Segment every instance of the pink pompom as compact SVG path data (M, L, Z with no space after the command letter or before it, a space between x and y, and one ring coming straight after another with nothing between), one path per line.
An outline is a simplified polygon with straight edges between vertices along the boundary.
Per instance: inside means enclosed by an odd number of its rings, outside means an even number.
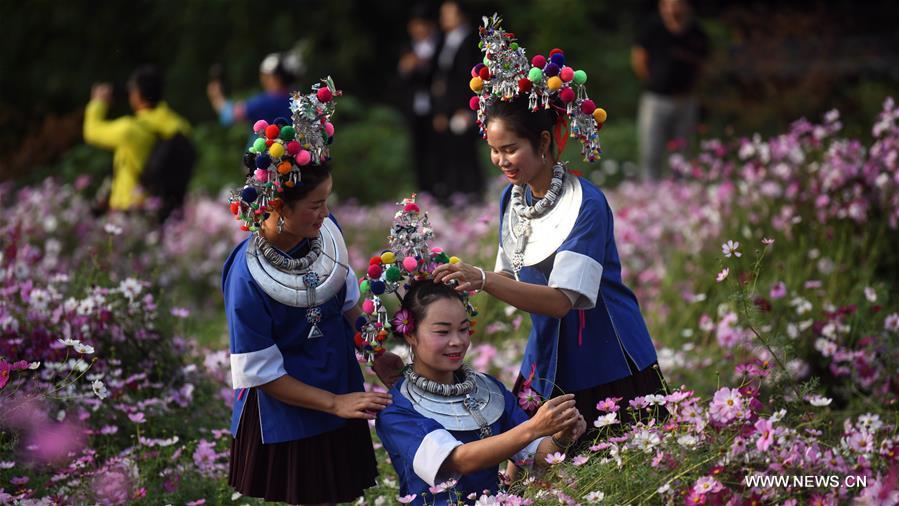
M565 82L570 82L574 77L574 71L571 67L565 66L560 70L559 77Z
M253 129L255 133L259 133L265 130L268 126L268 122L265 120L258 120L258 121L254 123Z
M371 279L379 279L382 273L382 269L380 265L376 264L373 264L369 266L367 273Z
M565 87L560 91L559 96L560 100L564 103L568 103L572 102L575 98L575 94L573 90L569 87Z
M318 90L316 94L319 101L323 103L329 102L333 97L333 95L329 88L323 87Z
M420 208L417 204L413 203L409 203L404 206L404 212L408 212L406 213L413 212L418 213L420 212Z
M291 141L287 143L287 151L291 156L295 156L299 153L301 149L301 145L296 141Z
M478 96L474 96L470 98L469 104L469 108L473 111L477 111L479 108L479 100L480 100Z
M443 248L439 247L433 247L435 248L431 248L431 252L435 254L439 254L443 252Z
M333 124L329 122L327 122L324 126L325 132L329 138L330 137L333 136L335 131L335 128Z
M367 299L363 302L362 307L362 311L366 314L373 314L375 310L374 303L371 299Z
M410 272L414 271L418 265L418 260L414 257L408 256L404 258L402 263L404 268L405 269Z
M585 114L592 114L596 107L595 103L591 99L587 99L582 102L580 107L581 111Z
M255 179L260 182L264 182L267 180L268 176L267 171L263 169L256 169L254 172Z
M542 69L546 64L546 58L542 55L537 54L533 57L531 61L532 66L535 67Z
M301 166L304 166L310 163L311 159L311 153L306 150L301 150L295 157L297 164Z

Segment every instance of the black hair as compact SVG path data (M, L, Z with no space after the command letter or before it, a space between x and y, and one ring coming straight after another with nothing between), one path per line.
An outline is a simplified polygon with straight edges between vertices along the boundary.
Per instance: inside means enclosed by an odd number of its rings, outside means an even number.
M155 107L163 98L164 82L164 78L160 69L154 65L143 65L134 70L128 81L129 88L136 89L143 100L149 103L151 107Z
M293 71L287 67L286 62L287 55L283 53L279 53L278 58L278 62L272 73L275 75L284 86L289 86L293 84L297 77Z
M547 131L550 135L550 153L554 151L555 143L553 135L553 129L559 117L557 110L552 106L548 109L539 106L537 111L532 111L529 105L529 97L525 94L521 94L511 101L504 101L496 100L488 106L486 113L486 124L493 120L501 119L506 126L517 135L528 140L536 153L540 147L542 132Z
M284 204L292 207L297 202L303 199L331 176L328 164L325 163L320 165L308 165L300 168L301 183L291 187L282 184L283 190L280 197Z
M464 302L461 295L455 291L453 286L442 283L436 283L429 279L413 281L402 300L402 309L408 310L411 314L417 328L427 315L427 308L433 303L442 299L456 300L463 304L464 308ZM403 335L395 332L395 336L405 342Z

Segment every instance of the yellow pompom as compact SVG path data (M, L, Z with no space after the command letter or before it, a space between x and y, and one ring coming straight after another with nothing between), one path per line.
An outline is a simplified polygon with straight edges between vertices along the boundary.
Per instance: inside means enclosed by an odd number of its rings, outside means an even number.
M554 76L549 78L547 82L547 86L550 91L556 91L560 89L563 85L563 81L558 76Z
M280 159L284 154L285 150L283 145L279 143L275 142L269 148L269 153L272 158L276 159Z
M596 122L602 124L607 120L607 112L602 108L596 108L593 113L594 118Z
M394 263L396 258L394 253L390 251L387 251L382 254L380 258L381 258L382 263L386 264L390 264Z
M474 93L480 93L483 87L483 80L479 77L473 77L470 81L470 88Z
M456 264L462 262L460 261L462 260L455 256L453 256L449 259L449 263L452 264Z

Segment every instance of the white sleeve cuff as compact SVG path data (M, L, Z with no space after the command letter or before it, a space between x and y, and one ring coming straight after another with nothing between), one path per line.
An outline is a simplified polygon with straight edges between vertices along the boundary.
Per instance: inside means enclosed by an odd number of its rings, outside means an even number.
M357 282L355 273L352 268L349 267L346 282L346 295L344 303L342 307L342 312L346 312L355 306L358 302L361 295L359 287Z
M556 254L552 270L548 282L549 287L576 292L580 296L573 303L572 309L581 310L591 309L595 307L600 285L603 268L601 264L591 257L572 251L566 250Z
M499 246L495 264L494 272L506 272L510 274L514 271L513 270L511 260L506 254L502 246Z
M546 437L544 436L533 441L517 453L512 456L510 460L517 466L521 468L530 469L534 463L534 457L540 444Z
M454 476L438 476L441 466L453 449L463 444L455 438L445 429L438 429L429 433L424 437L415 454L413 462L413 468L416 474L430 486L435 486L439 477L441 482Z
M234 389L254 387L268 383L287 374L284 365L283 357L277 345L273 344L269 347L258 351L234 354L230 354L232 385Z

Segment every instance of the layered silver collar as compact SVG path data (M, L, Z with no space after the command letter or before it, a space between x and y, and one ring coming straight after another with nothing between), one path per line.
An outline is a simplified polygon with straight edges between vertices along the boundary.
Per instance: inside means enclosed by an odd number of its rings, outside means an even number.
M250 274L264 292L279 302L292 307L306 307L315 306L332 298L345 286L349 269L348 255L343 236L333 220L326 218L320 231L321 253L307 269L293 273L284 271L271 264L256 247L255 241L251 240L247 248L246 259ZM318 283L314 286L307 286L307 280L316 278L309 273L316 273Z
M416 412L436 421L448 430L459 431L479 430L482 438L489 434L489 427L501 417L505 409L505 401L502 391L496 383L480 373L474 372L474 388L472 393L454 396L444 396L428 392L418 387L411 381L407 380L402 383L400 391L411 403Z
M511 201L503 211L503 226L501 232L501 243L504 251L512 256L523 242L524 247L520 254L519 262L521 266L531 266L539 263L554 253L570 234L578 217L583 197L580 181L576 176L566 173L564 179L561 194L555 204L545 214L525 220L514 210Z

